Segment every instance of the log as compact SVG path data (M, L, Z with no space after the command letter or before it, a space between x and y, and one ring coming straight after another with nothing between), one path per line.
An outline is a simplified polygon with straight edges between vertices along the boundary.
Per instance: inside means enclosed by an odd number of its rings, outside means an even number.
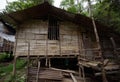
M76 74L80 74L76 72L71 70L65 70L54 68L50 68L50 69L63 72L71 73Z
M77 82L76 78L74 77L72 73L70 73L71 79L72 77L73 82Z
M108 71L110 72L106 72L106 74L114 74L119 72L117 71ZM103 74L100 72L97 73L95 73L95 76L99 76Z

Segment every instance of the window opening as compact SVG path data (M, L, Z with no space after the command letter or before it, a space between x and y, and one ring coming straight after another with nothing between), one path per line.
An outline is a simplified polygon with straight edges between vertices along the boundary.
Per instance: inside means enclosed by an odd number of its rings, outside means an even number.
M48 39L51 40L59 40L59 30L58 21L55 19L51 17L49 19L48 34Z

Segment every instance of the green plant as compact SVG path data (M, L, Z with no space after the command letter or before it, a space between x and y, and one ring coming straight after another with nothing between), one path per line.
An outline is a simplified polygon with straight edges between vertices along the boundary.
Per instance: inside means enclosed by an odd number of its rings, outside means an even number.
M2 62L9 61L13 59L13 55L11 54L10 54L3 52L4 53L0 53L0 62Z

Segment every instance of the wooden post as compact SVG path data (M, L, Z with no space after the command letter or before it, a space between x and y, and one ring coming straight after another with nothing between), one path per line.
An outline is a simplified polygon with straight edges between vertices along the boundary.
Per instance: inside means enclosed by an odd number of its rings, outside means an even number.
M80 42L81 42L80 39L80 35L79 31L80 33L79 27L77 27L77 31L78 41L78 47L79 57L81 52L81 50L80 52L81 48L80 45L81 47ZM79 60L78 61L79 63Z
M98 34L97 29L94 18L92 12L91 4L91 0L88 0L89 10L89 14L92 19L93 26L96 39L97 44L99 49L99 54L101 57L102 68L101 66L102 70L101 73L102 71L102 76L103 82L109 82L107 80L105 71L104 66L104 59L102 53L100 42L100 40Z
M48 58L46 58L45 66L47 67L48 65Z
M86 82L85 75L84 68L81 64L81 66L79 66L79 75L81 79L82 77L83 81L84 82Z
M49 69L51 66L51 59L49 57Z
M13 68L13 77L15 77L16 73L16 64L17 56L14 57Z
M45 55L46 59L45 66L47 66L48 62L47 64L48 60L48 38L46 38L46 57ZM49 26L48 22L47 25ZM48 20L49 20L49 19L48 18ZM48 28L49 30L49 27ZM50 35L46 34L49 35L47 37Z
M74 77L72 73L70 73L71 79L72 77L73 82L77 82L76 78Z
M114 49L115 59L116 57L119 61L119 54L117 53L117 49L116 44L112 36L110 39L112 43Z
M27 62L27 76L26 74L27 78L26 77L27 82L28 82L29 78L28 79L29 75L29 68L30 56L30 43L28 41L28 49Z
M113 37L110 38L110 39L112 43L114 50L114 55L116 56L114 56L117 64L119 65L119 69L120 67L120 61L119 56L116 45L115 41Z
M16 40L14 46L14 50L13 54L14 56L13 69L13 75L15 78L16 70L16 64L17 56L15 55L16 53L17 39L18 35L16 32L16 38L15 36ZM16 30L17 30L17 29L16 28Z
M38 67L37 71L36 82L40 82L37 80L39 80L39 76L40 66L40 61L38 61Z
M61 49L61 36L59 32L59 52L60 56L62 56ZM60 27L59 30L60 32Z
M82 65L81 68L82 72L83 82L86 82L85 76L84 67Z

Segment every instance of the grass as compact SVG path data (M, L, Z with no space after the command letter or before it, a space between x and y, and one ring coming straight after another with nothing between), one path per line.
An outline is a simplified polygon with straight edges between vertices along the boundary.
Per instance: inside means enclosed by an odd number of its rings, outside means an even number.
M13 69L13 65L14 64L10 63L6 65L3 65L6 63L2 63L1 65L0 63L0 79L4 78L4 82L14 82L12 81L13 79L12 73ZM23 69L25 68L27 62L25 61L27 60L24 60L18 59L16 63L16 69L18 73L18 74L15 75L17 75L16 78L18 78L18 75L21 75L22 71L21 73L21 70L24 71ZM18 82L24 82L22 80ZM20 79L20 78L19 77L19 79Z
M8 73L12 72L13 68L13 64L10 63L9 65L5 66L0 66L0 73ZM24 66L25 68L26 62L25 60L19 60L21 59L17 60L16 65L16 69L18 70L23 68Z
M0 53L0 62L7 62L12 60L13 59L13 55L11 54L10 54L3 52L4 53Z

